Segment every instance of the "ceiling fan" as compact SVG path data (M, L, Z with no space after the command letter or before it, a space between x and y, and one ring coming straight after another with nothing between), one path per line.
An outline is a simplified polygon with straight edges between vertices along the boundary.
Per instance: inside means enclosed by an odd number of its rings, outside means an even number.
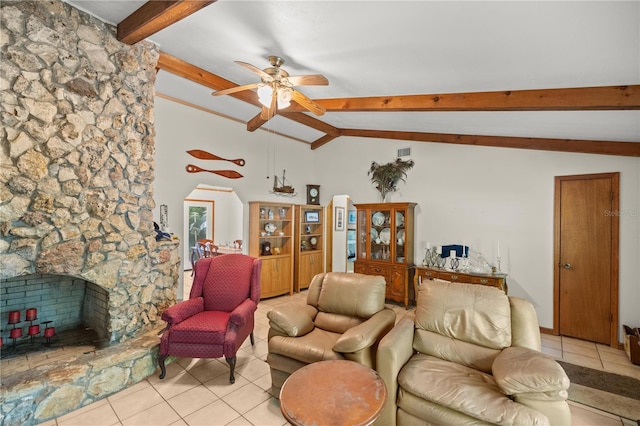
M319 117L325 113L325 108L315 102L294 88L294 86L315 85L329 85L328 79L320 74L290 76L288 72L281 67L285 61L279 56L269 56L268 58L272 66L262 70L246 62L235 61L235 63L248 69L261 77L261 82L239 86L214 92L211 94L216 96L229 94L245 90L257 89L259 100L263 106L260 116L263 120L268 121L276 114L276 110L288 107L292 100Z

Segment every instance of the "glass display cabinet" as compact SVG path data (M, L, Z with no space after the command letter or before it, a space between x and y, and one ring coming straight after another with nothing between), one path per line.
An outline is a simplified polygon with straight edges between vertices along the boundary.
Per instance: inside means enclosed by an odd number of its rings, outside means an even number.
M355 204L357 212L356 257L354 268L354 272L370 275L382 275L386 281L386 298L398 302L404 303L405 307L409 305L409 300L416 300L413 294L414 252L414 210L417 203L373 203L369 204Z

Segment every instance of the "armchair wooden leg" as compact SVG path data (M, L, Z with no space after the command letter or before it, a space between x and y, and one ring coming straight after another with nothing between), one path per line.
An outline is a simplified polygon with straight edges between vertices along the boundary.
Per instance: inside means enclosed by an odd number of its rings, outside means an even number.
M253 330L250 334L250 341L252 346L254 346L255 342L254 339L254 335Z
M234 374L236 362L236 358L235 356L231 358L226 358L226 360L230 367L230 382L231 384L235 383L235 378Z
M161 371L159 378L162 379L165 377L166 373L165 361L168 356L169 355L160 355L158 359L159 364Z

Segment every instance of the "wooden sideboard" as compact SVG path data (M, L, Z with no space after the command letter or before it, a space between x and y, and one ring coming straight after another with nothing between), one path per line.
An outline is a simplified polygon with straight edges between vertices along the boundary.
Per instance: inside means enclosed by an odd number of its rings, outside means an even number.
M421 282L426 279L439 279L454 282L466 283L491 286L496 287L502 290L507 294L508 288L506 280L506 274L485 274L455 271L451 270L418 266L415 267L414 286L416 295Z

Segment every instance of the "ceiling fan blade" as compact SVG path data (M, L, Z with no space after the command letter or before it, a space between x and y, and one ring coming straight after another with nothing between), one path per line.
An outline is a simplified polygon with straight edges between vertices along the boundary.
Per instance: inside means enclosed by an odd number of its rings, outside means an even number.
M292 99L294 101L303 107L310 111L316 115L320 116L325 113L325 108L321 106L297 90L293 90Z
M320 74L315 74L313 75L288 76L287 79L291 84L295 86L310 85L328 85L329 83L327 78Z
M269 82L273 81L273 77L267 73L260 69L248 63L240 61L235 61L235 63L246 68L260 76L265 82Z
M225 95L241 91L248 90L256 88L259 84L260 83L252 83L254 84L243 85L230 88L217 91L212 93L213 96L216 96Z

